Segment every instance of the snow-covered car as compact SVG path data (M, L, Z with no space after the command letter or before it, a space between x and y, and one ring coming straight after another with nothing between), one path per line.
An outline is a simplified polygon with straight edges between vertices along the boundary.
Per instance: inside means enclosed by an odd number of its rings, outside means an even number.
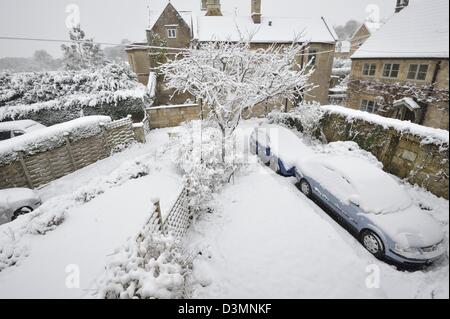
M264 164L269 165L276 172L284 176L295 176L295 164L297 160L307 158L313 154L310 148L302 142L303 141L287 128L277 125L262 125L257 127L256 127L250 136L250 149L252 153L258 155L258 156Z
M44 125L32 120L19 120L15 121L0 122L0 141L23 135L27 133L42 129L46 127Z
M6 223L16 219L18 216L29 213L41 205L41 200L38 194L34 191L30 189L26 188L12 188L0 190L0 224Z
M337 155L317 155L304 160L299 160L296 164L296 175L299 181L300 190L308 197L314 197L332 210L352 228L364 247L377 258L384 259L404 264L424 264L433 262L442 256L446 250L444 243L444 234L441 225L430 215L414 205L412 200L402 187L389 175L373 164L363 159L351 156Z

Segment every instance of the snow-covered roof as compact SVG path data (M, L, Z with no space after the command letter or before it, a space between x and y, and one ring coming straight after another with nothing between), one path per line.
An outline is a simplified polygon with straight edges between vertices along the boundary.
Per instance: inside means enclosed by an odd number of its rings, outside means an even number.
M368 39L352 56L353 59L364 58L449 58L449 4L448 0L419 1L411 1L409 6L405 8L400 12L393 15L391 19L377 32Z
M154 26L166 8L169 3L169 1L164 1L158 6L156 6L152 4L149 15L149 25L147 30L151 30ZM205 14L204 11L199 10L193 11L185 11L177 10L181 17L186 23L190 28L195 27L195 25L193 26L195 22L197 16L201 16Z
M397 100L394 102L394 106L396 107L401 106L405 106L412 110L420 109L420 108L419 104L415 102L412 98L408 97L406 97L399 100Z
M194 38L201 42L212 41L238 41L253 34L252 43L285 43L292 42L295 37L302 36L299 40L323 43L334 43L338 37L334 32L333 28L329 28L326 23L321 17L313 18L298 18L272 17L262 16L261 24L255 24L250 16L201 16L197 18L197 26L194 32Z
M367 29L371 35L372 35L381 28L382 24L380 22L376 22L366 21L364 24Z

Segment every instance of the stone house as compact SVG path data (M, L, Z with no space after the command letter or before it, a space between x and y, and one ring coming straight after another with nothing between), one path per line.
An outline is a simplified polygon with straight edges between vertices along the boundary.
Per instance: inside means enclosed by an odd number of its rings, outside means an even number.
M323 17L299 18L280 18L261 15L262 0L247 0L252 12L251 16L240 16L222 13L220 0L199 0L199 11L179 11L169 2L162 10L150 13L150 24L146 31L148 46L163 46L169 48L162 50L154 48L131 47L127 50L131 67L138 75L143 84L147 84L150 72L154 72L154 68L160 63L175 56L182 49L196 46L204 42L217 41L238 41L242 38L252 34L251 47L256 48L264 48L273 44L282 45L292 43L296 35L301 37L296 39L299 43L309 41L310 44L307 51L297 58L300 64L306 65L310 59L314 59L315 71L311 78L311 82L316 86L305 99L326 104L328 100L328 91L337 36ZM165 90L162 78L157 78L157 104L181 104L194 98L187 95L181 96L173 96L171 90ZM145 68L148 72L142 72Z
M350 43L349 56L353 55L368 39L368 38L381 28L381 23L379 22L375 22L365 21L355 32L350 40Z
M449 75L449 31L448 27L449 19L449 4L448 0L422 1L406 1L398 0L395 14L377 33L372 36L351 56L352 62L351 76L348 92L348 107L374 113L388 117L396 118L431 127L449 130L449 106L448 97Z

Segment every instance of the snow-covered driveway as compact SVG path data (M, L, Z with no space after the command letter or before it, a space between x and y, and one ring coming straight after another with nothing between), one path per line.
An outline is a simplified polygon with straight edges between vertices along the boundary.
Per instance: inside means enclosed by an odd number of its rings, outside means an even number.
M200 298L345 298L448 297L448 262L444 266L422 272L411 273L401 272L390 266L373 258L356 240L324 212L297 190L292 181L276 175L267 168L255 165L248 175L237 178L235 185L227 186L217 199L215 213L207 216L190 231L187 242L188 248L195 253L200 252L195 259L193 279L194 283L193 296ZM379 273L379 288L369 288L377 285L377 273Z

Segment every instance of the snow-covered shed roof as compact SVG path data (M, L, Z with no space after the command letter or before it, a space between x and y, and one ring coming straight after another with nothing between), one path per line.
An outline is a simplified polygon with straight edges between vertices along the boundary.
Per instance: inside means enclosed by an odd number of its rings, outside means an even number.
M397 107L404 106L410 109L411 110L415 110L420 109L420 108L419 104L409 97L406 97L399 100L394 101L394 106Z
M327 26L325 20L320 17L314 18L299 18L295 17L289 18L274 17L262 16L261 24L255 24L250 16L234 16L201 16L197 17L197 27L194 31L194 38L201 42L212 41L237 41L252 35L252 43L285 43L292 42L295 37L302 36L299 40L323 43L334 43L338 37L334 32L333 28Z
M352 56L352 59L369 58L449 58L449 0L435 0L431 1L417 0L410 2L409 6L398 13L394 14L390 20L377 32L370 37Z

